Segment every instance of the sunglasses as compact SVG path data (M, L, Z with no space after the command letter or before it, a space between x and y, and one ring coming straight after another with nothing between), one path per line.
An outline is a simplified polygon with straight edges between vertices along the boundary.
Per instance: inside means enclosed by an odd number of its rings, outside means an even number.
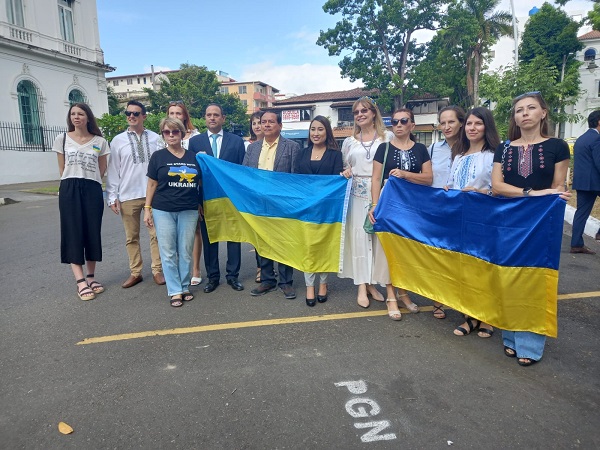
M397 119L393 119L392 118L391 123L393 126L397 126L400 122L400 124L405 125L412 121L408 118L404 117L405 118Z
M183 101L182 100L179 100L175 101L171 101L169 104L169 106L179 105L183 105Z
M136 117L140 116L141 112L127 111L125 111L125 115L128 117L132 115L135 117Z
M161 132L163 136L179 136L181 132L180 131L179 129L170 130L166 129Z
M515 102L521 99L528 97L537 96L541 96L541 92L539 91L530 91L532 92L527 92L515 97L513 101L515 101Z
M365 108L362 109L353 111L353 115L356 116L360 114L365 114L371 109Z

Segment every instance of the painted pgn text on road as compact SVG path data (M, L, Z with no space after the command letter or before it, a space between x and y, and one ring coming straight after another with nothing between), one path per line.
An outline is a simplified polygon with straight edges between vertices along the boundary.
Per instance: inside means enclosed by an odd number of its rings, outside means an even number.
M356 381L346 381L334 383L336 387L346 387L350 393L355 395L345 403L345 409L350 416L355 419L366 419L374 417L380 414L381 410L380 406L373 400L364 396L367 390L366 382L362 380ZM387 420L378 420L374 421L356 421L353 426L358 429L371 429L360 437L362 442L371 442L397 439L396 433L390 433L380 434L385 430L391 427L391 423Z

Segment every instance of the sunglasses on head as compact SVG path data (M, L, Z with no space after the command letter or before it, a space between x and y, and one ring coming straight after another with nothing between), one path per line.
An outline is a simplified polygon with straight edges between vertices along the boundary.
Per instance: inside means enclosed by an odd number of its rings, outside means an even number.
M171 101L169 104L169 106L179 105L183 105L183 101L182 100L179 100L175 101Z
M541 96L541 92L539 91L530 91L532 92L527 92L515 97L513 101L517 101L524 98L528 97L537 96Z
M400 122L400 124L404 125L408 124L411 120L409 118L403 117L405 118L397 119L393 119L392 118L391 123L393 126L397 126Z
M125 115L128 117L132 115L135 117L136 117L140 116L141 112L135 111L137 112L131 111L125 111Z
M162 130L162 135L165 136L179 136L181 132L180 131L179 129L170 130L168 129L164 129L166 130Z

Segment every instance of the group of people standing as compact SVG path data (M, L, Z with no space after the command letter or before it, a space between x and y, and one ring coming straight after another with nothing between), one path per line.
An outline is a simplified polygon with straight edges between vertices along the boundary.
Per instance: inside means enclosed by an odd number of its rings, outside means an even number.
M353 104L354 133L338 148L329 120L322 116L314 117L309 126L309 146L303 149L296 143L281 136L281 115L272 111L255 113L250 118L251 140L245 143L239 136L223 131L225 117L219 105L211 104L204 111L208 132L199 133L194 127L183 102L170 102L165 118L160 123L160 136L144 127L146 112L144 104L130 100L125 111L129 128L114 138L110 147L102 137L89 106L80 103L72 105L67 116L68 133L56 137L53 150L57 152L61 179L59 207L61 215L61 261L71 265L77 284L78 295L83 300L91 300L105 289L94 277L96 261L101 261L100 231L103 207L101 182L107 166L106 199L112 211L122 216L131 273L121 287L129 288L141 282L140 220L143 210L143 220L149 230L153 278L158 285L166 284L170 305L178 308L194 297L189 287L202 283L199 259L203 249L207 283L202 291L212 293L220 284L218 243L210 243L203 218L201 174L195 155L199 152L234 163L269 171L322 175L342 175L353 180L348 208L343 261L338 276L352 279L357 288L357 305L368 308L371 300L385 302L392 320L402 319L398 301L411 313L419 313L419 308L400 286L393 286L385 254L377 236L365 232L365 218L374 223L373 212L389 178L393 176L424 185L508 197L558 194L567 199L565 180L570 155L567 143L548 136L548 108L539 92L530 92L514 99L509 126L509 140L501 144L492 115L486 108L475 108L466 113L457 106L446 107L439 112L440 129L446 139L427 148L414 139L415 117L410 109L398 109L392 115L392 133L385 128L379 108L370 97L362 97ZM295 298L292 267L279 263L275 273L274 262L257 254L256 287L250 295L260 296L279 288L287 299ZM503 331L504 351L507 356L517 357L520 365L531 365L542 357L546 337L534 333ZM240 280L241 243L227 242L226 283L237 292L245 289ZM327 300L327 274L305 273L306 303L310 308ZM479 337L491 337L494 330L491 326L466 316L465 321L453 331L461 337L477 330ZM433 316L440 319L447 317L442 304L434 303ZM378 284L387 288L385 298L377 288Z

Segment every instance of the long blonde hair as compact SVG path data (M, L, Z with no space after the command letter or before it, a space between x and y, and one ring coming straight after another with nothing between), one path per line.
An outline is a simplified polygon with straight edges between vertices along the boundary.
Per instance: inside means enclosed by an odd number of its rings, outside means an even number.
M369 109L375 114L374 121L374 125L376 133L382 140L385 139L386 132L386 128L383 122L381 114L373 99L369 98L371 97L364 96L355 101L352 107L353 114L356 107L360 105ZM357 135L362 131L358 125L355 120L354 131L354 135Z

